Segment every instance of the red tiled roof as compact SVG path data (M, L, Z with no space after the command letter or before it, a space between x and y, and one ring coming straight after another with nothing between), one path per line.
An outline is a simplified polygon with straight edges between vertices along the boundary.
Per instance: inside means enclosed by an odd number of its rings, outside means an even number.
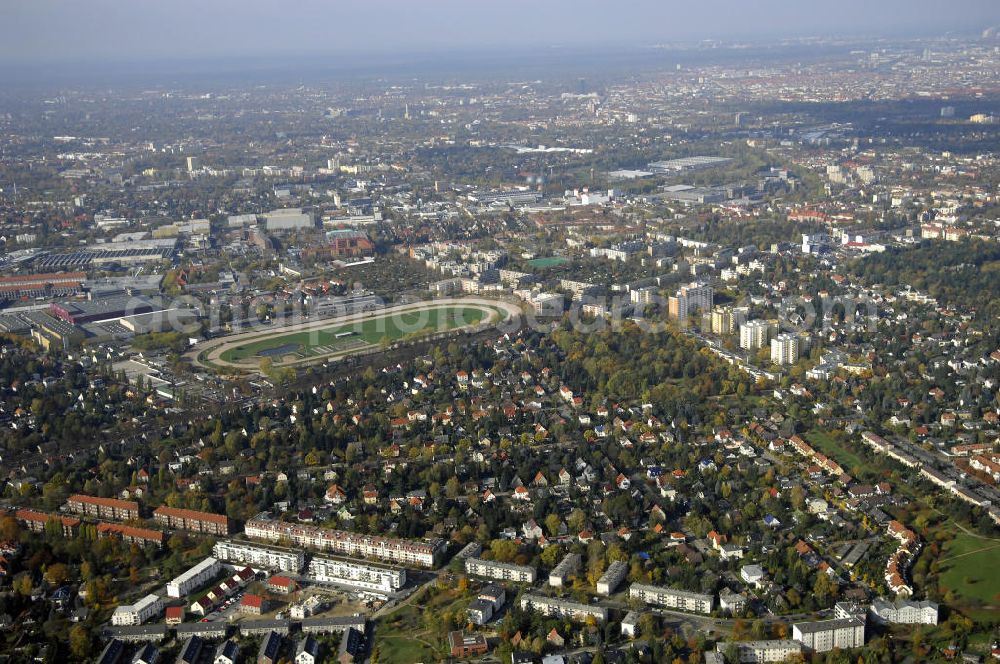
M20 509L15 512L15 517L20 520L47 523L49 519L56 518L60 520L61 524L65 527L76 527L81 523L79 519L73 517L59 516L27 509Z
M165 506L161 506L154 510L154 515L161 514L177 518L181 518L189 520L197 520L214 523L222 525L226 525L228 521L227 516L218 514L187 509Z
M263 604L263 597L259 595L251 594L246 594L241 601L241 606L256 608L260 609Z
M75 494L69 497L68 502L77 502L96 505L116 508L118 509L139 511L139 507L138 503L134 501L127 501L109 498L96 497L78 494Z
M164 539L164 533L160 531L117 524L101 522L97 524L97 531L100 533L111 533L129 537L148 540L162 543Z

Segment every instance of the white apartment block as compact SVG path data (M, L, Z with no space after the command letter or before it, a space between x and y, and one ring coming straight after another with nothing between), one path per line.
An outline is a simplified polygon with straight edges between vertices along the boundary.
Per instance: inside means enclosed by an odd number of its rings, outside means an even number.
M445 543L439 539L424 542L369 535L275 520L265 513L246 522L244 532L248 537L272 542L287 541L301 547L308 547L345 556L385 560L400 564L432 568L436 566L445 548Z
M187 595L214 580L223 567L215 557L209 557L190 568L167 583L166 590L168 597L179 598Z
M479 558L467 558L465 562L465 570L469 575L528 584L534 583L536 579L536 568L529 566L524 566L487 560Z
M118 626L140 625L162 613L164 609L163 599L156 595L150 594L131 605L123 605L116 608L112 616L112 624Z
M549 575L548 584L553 587L562 587L566 581L568 576L578 571L582 559L579 554L571 553L567 553L560 562L551 571Z
M647 286L630 291L630 300L632 304L643 306L649 305L655 303L657 299L657 289L652 286Z
M764 347L768 342L771 333L772 327L768 321L758 319L744 322L740 327L740 347L746 350L757 350Z
M224 540L216 543L213 553L216 558L235 563L241 563L254 568L296 573L300 573L306 563L303 551L279 547L271 547L248 543L229 540Z
M796 335L787 333L779 335L770 341L771 352L771 362L780 365L786 365L793 364L799 359L800 353L800 339Z
M884 623L895 624L920 624L937 625L939 618L939 607L937 603L929 601L917 601L901 599L890 601L883 598L877 598L872 602L870 611L876 619Z
M640 614L635 611L629 611L622 620L620 626L622 636L625 636L629 638L634 638L637 636L639 629Z
M766 580L766 573L760 565L752 564L741 567L740 577L748 584L760 589Z
M607 623L608 615L608 610L603 607L578 603L557 598L552 598L528 593L522 596L520 605L522 610L534 610L546 616L564 618L580 622L585 621L588 617L592 617L599 623Z
M558 316L563 313L564 305L564 299L562 295L557 293L543 293L532 294L528 301L532 307L535 314L541 316Z
M306 575L309 580L320 583L328 583L348 586L382 594L390 594L402 588L406 582L406 569L385 566L343 559L314 557L309 564Z
M820 621L797 623L793 624L793 639L799 642L809 650L817 652L826 652L835 648L846 649L858 648L865 644L865 619L852 617Z
M669 317L682 321L696 311L707 312L712 309L714 297L714 290L710 285L699 283L694 283L681 287L668 301Z
M732 335L736 333L741 325L747 321L747 309L739 307L738 308L728 307L716 307L711 314L711 330L713 334L720 335Z
M613 593L627 576L629 569L629 565L623 561L614 561L596 583L596 592L601 595L608 596Z
M746 664L776 662L784 662L793 656L801 654L803 645L793 640L763 640L757 641L735 642L739 664ZM721 641L717 646L717 652L722 653L729 649L730 643Z
M647 604L663 606L669 608L705 614L711 613L714 605L714 596L670 588L633 583L629 589L629 598L638 600Z

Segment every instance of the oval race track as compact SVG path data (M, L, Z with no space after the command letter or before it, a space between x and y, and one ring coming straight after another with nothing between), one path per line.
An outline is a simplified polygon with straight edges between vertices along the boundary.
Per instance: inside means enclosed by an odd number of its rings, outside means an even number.
M201 367L237 371L258 371L262 357L269 357L276 368L291 367L345 357L363 352L368 352L378 344L363 340L361 335L351 332L338 335L347 338L346 342L320 343L292 343L291 339L302 339L303 333L308 333L311 341L333 334L329 331L351 325L357 330L366 329L382 320L395 324L395 331L415 333L422 336L443 333L449 334L496 325L522 314L517 305L504 301L473 297L434 300L395 306L338 317L307 320L303 322L264 329L255 329L203 342L188 351L187 356L193 363ZM429 321L460 310L462 315L469 309L480 311L482 318L470 323L445 327L425 325L422 329L409 322L417 315L418 324L427 315ZM400 340L404 335L400 334L392 343Z

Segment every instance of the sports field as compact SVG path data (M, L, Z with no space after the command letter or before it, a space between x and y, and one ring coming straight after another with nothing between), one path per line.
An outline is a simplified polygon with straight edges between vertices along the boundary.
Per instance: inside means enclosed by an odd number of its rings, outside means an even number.
M393 344L427 336L483 328L520 315L519 306L510 303L475 297L463 297L451 299L420 302L355 313L331 319L312 319L273 328L259 328L204 342L189 351L189 357L194 363L204 367L219 370L257 371L265 360L273 368L291 367L318 361L333 360L377 349L380 344Z
M230 349L221 354L223 362L238 362L253 357L271 357L275 362L289 355L302 359L318 355L330 355L383 342L394 342L407 336L446 331L479 323L488 315L488 311L477 307L449 306L431 309L370 318L351 323L269 337Z
M562 257L555 256L551 257L545 257L529 260L528 265L535 268L542 269L558 266L569 262L569 259Z

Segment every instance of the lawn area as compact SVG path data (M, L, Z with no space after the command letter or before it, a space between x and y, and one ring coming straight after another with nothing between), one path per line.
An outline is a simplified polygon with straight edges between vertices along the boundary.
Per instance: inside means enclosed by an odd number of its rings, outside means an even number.
M328 355L378 343L384 339L395 341L407 336L428 332L444 331L478 323L488 315L487 311L478 307L452 306L442 306L425 311L414 311L402 314L390 314L326 328L283 334L279 333L229 350L222 354L221 359L227 362L236 362L249 358L271 355L275 359L294 353L300 357L306 357L317 354Z
M526 263L532 267L540 269L555 267L569 262L569 259L561 257L552 256L554 257L546 257L530 260Z
M465 609L470 599L454 589L442 590L432 588L421 593L407 604L380 620L375 629L375 646L378 650L379 664L411 664L415 662L434 662L448 657L446 633L438 633L429 629L424 615L430 612L440 615L446 612L454 612Z
M956 607L975 620L997 620L1000 612L1000 541L977 537L961 532L956 532L955 537L944 544L939 561L938 583L942 592L949 591L954 595Z
M855 477L859 475L862 470L871 469L871 464L865 462L858 451L839 441L828 432L814 429L802 435L806 442L841 465L844 470Z

